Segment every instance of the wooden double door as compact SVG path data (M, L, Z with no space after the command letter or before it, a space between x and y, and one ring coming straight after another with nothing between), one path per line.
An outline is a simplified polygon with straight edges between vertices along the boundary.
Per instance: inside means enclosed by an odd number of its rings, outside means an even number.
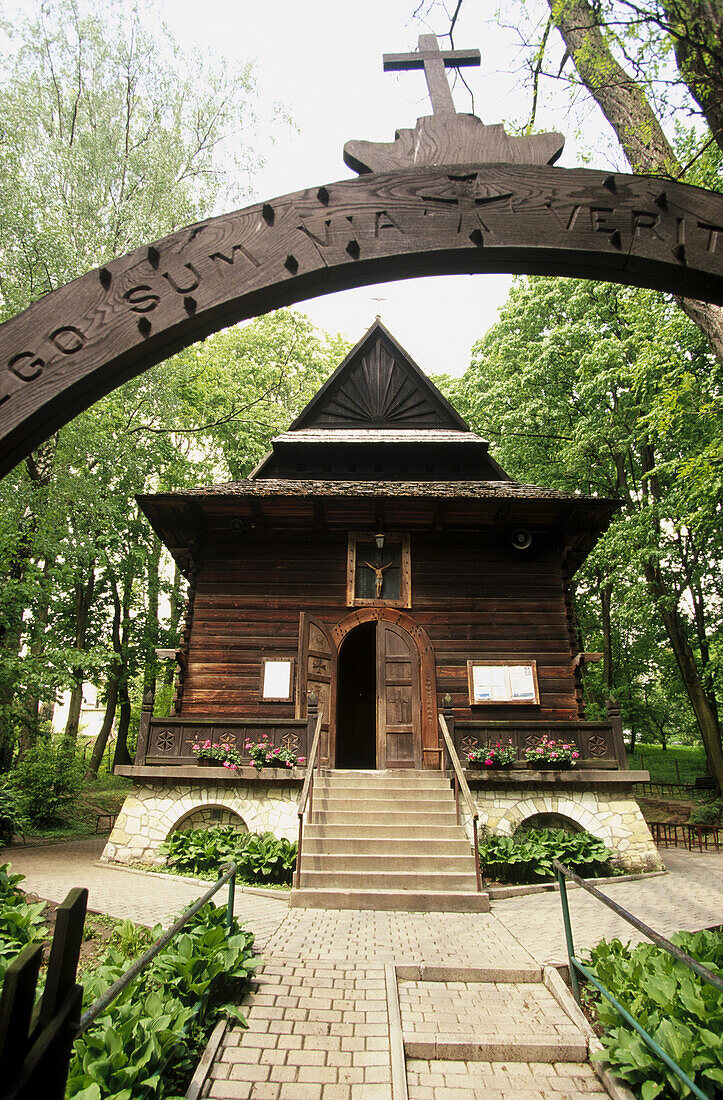
M305 690L316 694L324 708L325 720L323 760L333 767L359 769L418 768L422 766L420 695L420 655L416 642L403 627L382 619L361 623L346 633L338 649L326 626L309 617L302 626L301 685L305 676Z

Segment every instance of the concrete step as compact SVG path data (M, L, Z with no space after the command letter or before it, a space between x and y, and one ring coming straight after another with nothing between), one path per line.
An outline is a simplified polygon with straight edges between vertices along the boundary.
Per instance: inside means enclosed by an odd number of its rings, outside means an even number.
M406 782L423 783L438 783L444 780L449 785L449 780L442 772L435 770L399 769L371 770L333 769L322 768L320 773L316 773L318 778L357 783L380 784L402 780Z
M397 889L361 889L303 888L291 890L289 906L304 908L374 910L412 912L489 912L490 904L487 893L451 891L436 892L428 890L418 891L401 891Z
M331 855L355 854L360 855L377 855L381 853L392 855L404 854L411 857L425 855L436 860L457 856L470 856L472 847L460 828L458 836L452 839L429 838L422 830L417 830L417 835L402 838L387 831L380 836L370 836L360 828L349 830L350 837L338 837L332 831L333 827L328 827L327 835L317 836L311 833L313 826L304 832L303 856L321 852Z
M459 892L476 892L476 883L472 860L470 856L470 868L467 872L421 871L402 873L398 870L388 871L365 871L361 872L338 870L331 873L322 871L306 869L306 862L302 857L301 874L301 886L319 889L330 888L361 891L390 890L419 892L428 891L439 893L448 891Z
M454 809L447 811L443 810L416 812L392 810L381 807L361 812L355 809L329 810L317 808L315 801L313 809L313 824L331 826L355 826L364 824L370 826L386 826L387 832L392 829L396 832L397 826L413 827L419 836L420 826L428 830L429 835L437 835L438 827L458 827Z
M426 853L413 854L408 851L401 853L391 853L377 849L372 854L350 853L308 852L305 846L302 855L302 874L312 871L326 872L335 876L335 881L339 872L348 872L357 874L398 872L403 874L420 872L433 875L440 871L444 873L475 874L473 857L469 848L460 854L439 856Z
M405 785L398 783L367 785L332 783L325 784L315 780L313 793L314 801L318 797L332 798L379 799L399 799L407 801L423 799L446 801L453 800L453 792L449 786L415 785Z
M588 1047L586 1038L582 1034L577 1038L564 1039L553 1032L530 1039L516 1036L502 1038L498 1035L471 1034L467 1037L460 1037L455 1034L446 1035L442 1033L431 1038L404 1034L404 1053L409 1058L426 1060L499 1062L512 1063L551 1063L555 1062L584 1063L588 1058Z
M455 818L453 824L437 824L436 819L432 830L428 828L426 821L406 822L407 815L403 815L405 822L388 822L386 814L382 822L377 819L352 822L348 824L328 821L325 816L323 821L315 819L314 823L304 824L304 846L307 839L339 841L361 839L366 843L379 845L377 850L386 850L387 842L420 841L432 843L448 843L467 839L463 826L458 826Z
M311 810L315 814L319 811L354 813L361 817L369 813L381 814L389 811L399 813L415 814L418 821L421 815L431 813L450 813L457 820L454 810L454 803L444 799L411 798L399 799L341 799L315 794Z

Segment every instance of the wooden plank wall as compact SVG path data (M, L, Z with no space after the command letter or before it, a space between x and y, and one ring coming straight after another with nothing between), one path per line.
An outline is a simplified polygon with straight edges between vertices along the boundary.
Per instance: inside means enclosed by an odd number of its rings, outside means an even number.
M458 717L481 717L492 720L576 718L579 712L575 681L571 671L572 643L559 556L551 540L538 535L528 553L513 552L506 537L481 533L448 531L438 534L412 533L412 607L408 613L429 635L436 653L439 700L449 691ZM182 716L293 717L294 704L264 703L260 700L261 659L270 656L297 658L300 611L307 610L332 625L352 611L345 604L347 531L269 531L238 535L222 531L204 543L197 563L198 577L181 712ZM466 660L527 658L537 660L541 706L468 707Z

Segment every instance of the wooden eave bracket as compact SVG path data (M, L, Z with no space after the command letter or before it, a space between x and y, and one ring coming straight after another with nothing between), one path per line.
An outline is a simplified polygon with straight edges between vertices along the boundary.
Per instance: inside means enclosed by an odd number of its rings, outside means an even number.
M604 654L597 652L580 652L573 658L571 666L573 671L578 668L582 668L587 663L593 664L598 663L602 660Z

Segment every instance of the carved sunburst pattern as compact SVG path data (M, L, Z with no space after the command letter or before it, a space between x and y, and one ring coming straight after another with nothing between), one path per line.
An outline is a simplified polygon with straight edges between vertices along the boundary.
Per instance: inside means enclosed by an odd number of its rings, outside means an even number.
M591 757L601 758L607 756L607 740L604 735L598 734L593 734L588 739L588 752Z
M288 733L281 738L281 746L293 752L297 751L299 747L299 738L296 734Z
M331 394L315 419L315 424L395 424L406 423L419 424L442 423L438 412L386 346L380 342L373 345L352 370L344 375L335 391Z
M525 750L529 750L536 749L540 743L542 739L541 735L529 734L525 739L524 746Z
M175 736L173 731L166 729L158 731L156 738L156 750L160 753L165 753L173 751L175 744Z
M477 738L472 736L466 736L462 738L461 745L461 750L464 755L471 750L475 749L479 746L479 742Z

